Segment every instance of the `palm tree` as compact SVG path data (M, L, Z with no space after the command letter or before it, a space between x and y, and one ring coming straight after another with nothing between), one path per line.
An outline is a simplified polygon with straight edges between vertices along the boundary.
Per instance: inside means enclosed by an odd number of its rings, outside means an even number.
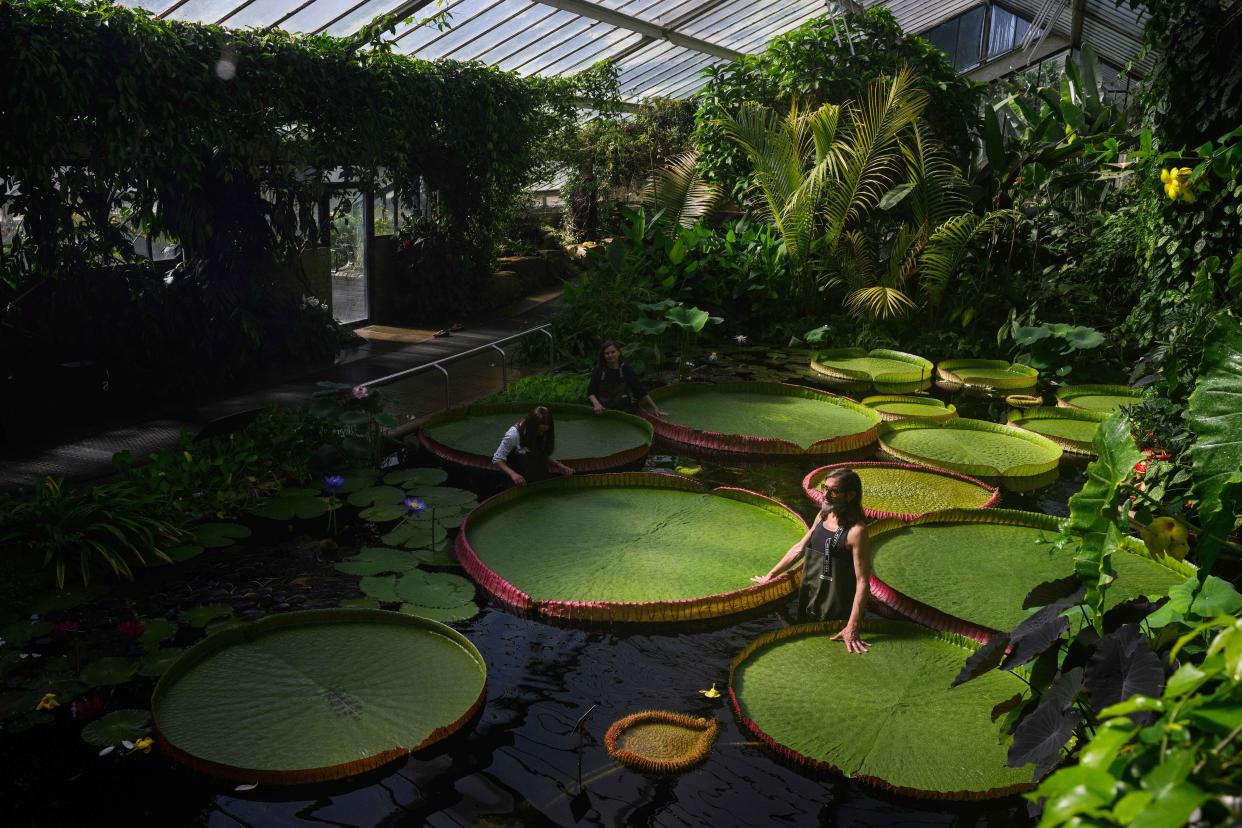
M705 181L700 177L697 166L699 155L698 150L690 150L671 157L664 166L654 169L641 194L644 204L654 213L660 213L669 220L665 225L669 232L675 233L677 227L692 227L698 220L710 218L723 200L723 194L720 188Z

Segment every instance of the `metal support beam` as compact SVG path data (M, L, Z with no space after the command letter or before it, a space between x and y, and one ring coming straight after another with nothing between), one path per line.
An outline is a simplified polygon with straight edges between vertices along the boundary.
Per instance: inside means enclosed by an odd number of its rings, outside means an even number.
M693 37L682 34L670 27L666 27L583 0L536 0L541 4L550 6L617 27L633 31L656 40L664 40L687 49L713 55L729 60L740 57L742 53Z
M1086 4L1086 0L1073 0L1070 37L1071 49L1076 52L1081 50L1083 37L1083 23Z

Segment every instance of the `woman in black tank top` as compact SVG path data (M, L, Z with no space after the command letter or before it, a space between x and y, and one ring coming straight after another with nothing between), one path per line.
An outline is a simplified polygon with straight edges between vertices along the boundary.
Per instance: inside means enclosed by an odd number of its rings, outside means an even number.
M848 624L831 639L843 641L850 653L866 652L870 645L859 637L859 629L868 597L871 565L868 536L861 505L862 490L860 478L852 471L839 469L832 472L820 487L823 497L820 511L810 529L767 574L751 579L763 583L781 574L802 555L802 580L798 598L798 618L805 621L846 619Z

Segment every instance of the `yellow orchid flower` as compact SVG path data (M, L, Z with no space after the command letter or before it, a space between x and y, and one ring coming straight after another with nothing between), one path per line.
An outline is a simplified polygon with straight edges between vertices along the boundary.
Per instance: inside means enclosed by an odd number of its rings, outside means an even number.
M149 737L144 737L134 741L133 752L141 751L147 753L151 752L153 745L153 739Z
M713 699L718 698L722 695L716 688L715 682L713 683L709 689L703 690L699 690L698 692L708 698Z
M54 710L62 705L58 700L56 694L50 692L45 694L35 707L36 710L43 711L47 711Z

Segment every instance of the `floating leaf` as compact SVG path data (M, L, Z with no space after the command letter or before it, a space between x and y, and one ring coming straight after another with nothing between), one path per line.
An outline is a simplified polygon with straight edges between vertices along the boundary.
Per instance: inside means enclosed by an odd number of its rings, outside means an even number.
M414 570L406 573L399 578L395 586L396 596L400 601L424 606L447 608L456 607L474 600L475 592L473 584L468 580L456 575L445 573L431 573Z
M174 635L178 625L174 622L164 618L143 619L145 629L139 640L146 649L151 650L161 642Z
M200 628L204 627L213 620L232 617L233 611L229 605L223 604L210 604L193 607L178 614L182 622L191 626Z
M108 713L101 718L86 725L82 730L81 738L89 744L101 747L113 746L141 738L149 734L150 713L145 710L123 709Z
M374 523L385 523L400 519L407 515L407 510L401 503L372 506L359 512L359 517L363 520Z
M441 468L424 467L402 469L388 473L383 477L383 482L391 486L399 486L407 489L419 487L435 486L447 479L447 473Z
M477 496L472 492L464 489L449 487L433 487L418 489L407 489L426 503L428 507L435 507L458 506L471 503L477 503Z
M372 469L356 469L348 471L342 475L344 483L336 492L340 495L348 495L373 486L379 473Z
M419 563L423 561L424 557L411 550L382 547L365 547L357 554L338 563L335 567L338 571L348 574L362 576L404 572L416 568Z
M431 519L428 517L424 519L415 519L406 521L381 537L381 541L388 546L403 546L410 549L431 548L448 536L446 528L441 525L432 526Z
M376 600L387 603L396 602L400 600L396 593L397 577L390 575L362 577L359 587L365 595Z
M450 622L467 620L479 612L479 606L472 601L454 607L444 608L405 603L399 607L399 611L405 614L418 616L445 623Z
M261 502L250 509L250 514L267 519L281 521L289 521L295 519L311 519L325 515L329 510L329 505L326 499L316 494L298 494L288 495L285 491L278 496Z
M364 597L362 598L354 598L342 600L339 605L342 608L376 609L381 609L381 602L373 598Z
M379 486L372 486L355 492L349 495L348 504L358 507L365 507L377 505L391 505L400 504L407 495L403 489L393 486L383 485Z
M192 528L191 535L194 543L205 548L224 548L232 545L238 540L251 537L251 529L239 524L223 522L211 522L198 525Z
M133 658L115 657L104 657L84 666L80 676L82 681L91 686L123 684L133 678L139 667L139 661Z
M138 675L155 678L161 677L183 653L182 648L164 648L151 653L142 658L138 670Z

